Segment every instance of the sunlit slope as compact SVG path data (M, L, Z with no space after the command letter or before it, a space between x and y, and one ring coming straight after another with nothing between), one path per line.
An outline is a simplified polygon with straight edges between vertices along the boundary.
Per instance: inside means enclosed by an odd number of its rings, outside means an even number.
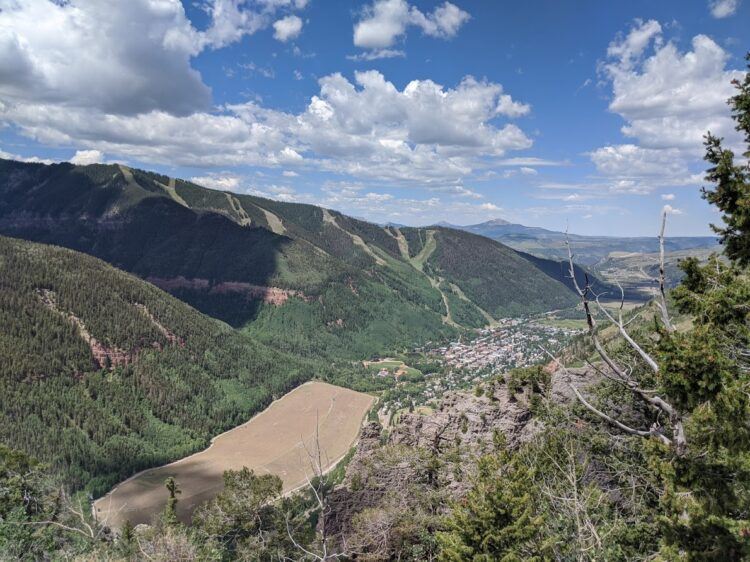
M447 228L423 229L383 227L311 205L280 202L252 196L207 189L192 183L117 165L74 166L70 164L47 165L0 161L0 232L37 241L52 242L94 255L156 284L208 314L251 331L290 350L318 355L332 350L352 356L448 335L461 327L477 327L503 316L538 312L573 304L575 300L563 277L548 274L558 264L533 261L496 242Z

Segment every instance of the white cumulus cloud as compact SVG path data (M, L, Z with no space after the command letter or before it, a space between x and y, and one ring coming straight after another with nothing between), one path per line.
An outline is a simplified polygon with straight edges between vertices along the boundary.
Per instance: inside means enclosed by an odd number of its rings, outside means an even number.
M104 154L98 150L78 150L70 160L71 163L77 165L87 165L101 163L104 161Z
M705 35L693 36L690 50L681 51L673 41L664 41L662 26L654 20L637 22L627 35L617 37L608 47L608 59L601 67L602 75L611 83L613 95L608 108L626 121L621 130L632 142L601 147L589 153L599 172L616 180L631 181L638 186L637 192L646 192L655 187L673 185L693 185L701 180L694 170L703 152L703 136L708 131L726 138L731 143L738 138L726 101L735 92L731 82L742 75L741 71L726 68L730 57L714 40Z
M240 188L241 182L241 178L234 175L228 175L212 174L214 175L199 176L195 176L190 179L193 183L213 189L225 191L236 191Z
M265 108L256 102L227 105L214 112L197 112L182 116L159 111L130 115L116 115L92 108L65 107L51 103L21 103L0 105L0 122L13 123L22 134L47 145L80 147L84 150L98 150L117 157L155 164L225 167L247 165L278 167L311 166L321 170L366 177L414 182L429 188L465 177L486 166L488 159L497 159L499 165L508 152L529 148L533 142L517 125L497 121L503 116L498 112L499 99L504 93L502 85L467 77L452 89L428 80L413 80L401 90L377 71L355 73L353 82L339 73L320 78L318 91L300 113L291 113Z
M0 126L11 126L22 135L48 146L80 150L74 159L84 163L106 156L140 163L200 167L262 166L290 170L301 168L418 184L429 189L460 184L460 180L509 157L509 152L527 149L533 142L521 128L507 120L527 114L531 106L511 97L500 84L467 76L457 84L448 87L428 79L416 79L400 88L377 71L358 72L349 78L335 72L319 79L319 90L302 109L294 112L267 108L258 100L212 107L211 92L191 65L191 58L204 49L218 48L271 25L280 38L289 40L303 23L292 11L305 8L305 0L205 0L196 5L206 10L209 24L199 31L188 19L181 0L132 0L114 3L108 0L0 0ZM431 36L452 37L469 15L447 1L425 14L405 2L374 3L370 15L374 17L388 7L406 10L405 23ZM260 73L259 68L247 62L242 69Z
M354 44L359 47L370 49L385 49L392 46L407 33L407 27L414 26L420 28L424 34L438 38L448 39L454 37L460 29L470 18L469 14L450 2L445 2L426 15L414 6L410 6L406 0L377 0L365 9L362 19L354 25Z
M201 3L209 17L209 26L204 30L197 30L187 17L181 0L72 0L64 2L49 0L0 0L0 99L8 103L42 103L96 109L110 114L131 115L158 110L179 115L210 109L211 92L191 65L191 58L206 49L221 48L270 25L277 10L298 8L290 2L260 2L252 5L242 0L209 0Z
M299 36L301 32L303 25L302 19L295 15L290 15L276 21L273 25L274 29L274 38L282 42L286 42Z
M712 16L718 19L726 18L735 14L740 4L740 0L709 0L709 9Z

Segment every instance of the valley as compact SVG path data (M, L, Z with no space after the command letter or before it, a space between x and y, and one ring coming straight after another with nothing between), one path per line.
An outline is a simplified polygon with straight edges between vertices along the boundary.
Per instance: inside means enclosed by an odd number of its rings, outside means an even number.
M627 2L413 0L0 0L0 562L750 562L750 6L750 0Z
M151 284L112 267L97 259L74 251L0 236L0 373L0 439L55 467L61 479L74 490L83 489L96 496L138 471L183 457L205 447L211 437L242 423L273 400L316 375L328 379L343 377L343 371L322 360L296 357L278 351L199 312Z

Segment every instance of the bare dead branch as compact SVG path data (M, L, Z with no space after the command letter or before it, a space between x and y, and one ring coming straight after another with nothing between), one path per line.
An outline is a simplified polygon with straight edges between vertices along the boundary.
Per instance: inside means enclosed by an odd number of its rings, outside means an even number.
M660 232L658 237L659 241L660 254L659 269L659 289L660 301L658 304L661 311L662 319L664 325L668 332L674 332L675 329L670 319L667 306L666 295L665 257L664 244L664 239L667 217L666 209L662 214L662 220Z
M632 428L603 412L588 402L574 385L568 381L568 387L572 390L576 397L586 408L597 416L625 432L626 433L642 437L656 437L667 445L671 445L671 440L660 432L656 426L652 426L651 430L640 430ZM565 366L546 349L541 348L569 377L570 373Z
M312 493L320 513L320 526L321 530L320 547L321 552L315 552L299 544L294 537L289 522L289 513L286 517L286 523L287 533L293 545L305 555L315 560L325 561L347 557L347 553L329 553L329 539L327 535L326 520L329 508L326 502L326 494L328 483L326 479L326 466L330 465L330 460L320 444L318 416L316 412L316 425L313 444L310 448L302 437L302 445L308 457L310 472L305 471L305 478L307 487Z
M609 311L602 305L598 295L596 298L597 305L600 311L617 327L619 332L628 343L650 367L655 373L659 373L659 368L655 360L647 353L639 345L628 333L623 322L622 313L622 303L618 312L618 317L616 320ZM623 300L624 298L624 290L623 292Z

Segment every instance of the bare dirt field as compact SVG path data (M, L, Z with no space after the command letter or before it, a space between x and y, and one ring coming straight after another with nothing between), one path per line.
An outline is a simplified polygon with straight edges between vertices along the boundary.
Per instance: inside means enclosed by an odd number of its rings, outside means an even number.
M283 479L285 493L295 489L306 483L306 474L312 474L306 447L313 451L317 420L320 448L331 469L345 454L356 440L365 415L374 402L374 397L322 382L308 382L288 393L246 423L216 437L206 450L167 465L142 472L121 483L106 495L94 502L94 512L99 520L114 528L121 527L128 519L133 524L148 523L163 510L167 497L164 480L173 475L182 492L178 497L177 515L182 520L188 522L194 509L220 492L223 486L222 472L229 469L239 469L246 465L258 474L274 473Z

